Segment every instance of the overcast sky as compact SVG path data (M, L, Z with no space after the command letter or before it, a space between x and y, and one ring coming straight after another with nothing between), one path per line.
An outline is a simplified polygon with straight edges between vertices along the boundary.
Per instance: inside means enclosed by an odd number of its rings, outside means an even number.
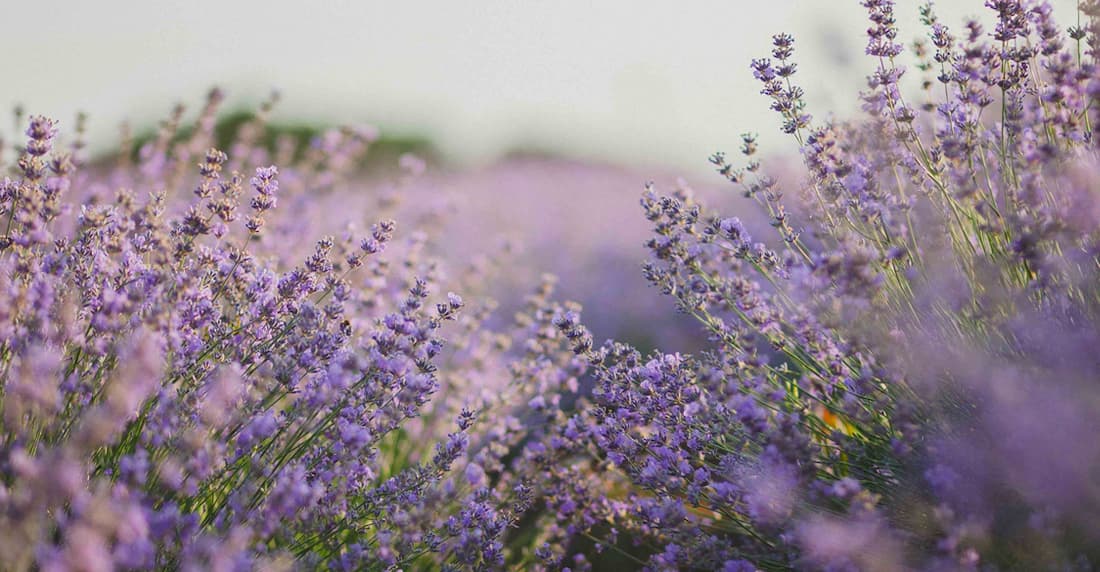
M193 0L182 2L104 0L75 2L0 0L4 31L0 36L0 109L23 103L30 112L52 115L68 123L79 108L92 113L92 141L100 146L114 141L118 123L125 117L140 125L157 120L179 100L197 109L210 85L224 86L234 104L255 103L274 86L285 94L276 118L374 123L390 131L428 135L452 158L477 164L516 146L542 148L576 156L700 172L711 151L736 149L740 132L761 132L766 149L784 149L776 120L747 68L750 58L767 54L770 34L786 31L797 35L801 82L816 112L851 113L856 92L872 62L862 55L866 23L858 0L720 0L672 2L633 0L519 2L514 0L438 1L239 1ZM941 1L942 18L957 29L963 15L983 14L982 0ZM917 1L900 0L899 15L906 41L924 32L916 23ZM1067 25L1076 19L1075 0L1056 0L1057 13ZM0 121L0 128L10 134L11 121Z

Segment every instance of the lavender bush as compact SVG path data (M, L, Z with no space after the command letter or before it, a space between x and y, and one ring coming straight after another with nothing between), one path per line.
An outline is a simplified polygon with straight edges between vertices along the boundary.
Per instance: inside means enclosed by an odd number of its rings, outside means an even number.
M760 165L756 137L745 135L740 167L720 153L711 159L719 172L758 205L760 215L724 216L682 184L667 193L648 187L640 203L652 229L643 276L708 336L699 352L645 352L620 341L596 342L573 303L556 301L554 277L541 277L510 320L497 311L498 285L539 267L511 248L441 255L447 211L427 202L403 208L400 198L423 181L424 161L405 155L389 183L356 193L359 166L378 134L364 125L330 130L300 149L292 137L268 145L263 132L275 98L242 125L225 152L212 147L222 94L215 89L191 125L178 107L135 155L127 137L112 163L88 161L81 118L65 145L54 121L33 115L0 188L0 564L10 570L482 569L821 570L1089 569L1100 561L1100 390L1098 386L1100 203L1093 124L1100 120L1100 4L1082 3L1082 23L1062 32L1045 1L988 0L992 29L972 20L954 31L923 7L927 36L912 45L920 92L906 88L892 1L863 0L871 20L867 49L873 63L860 118L815 121L796 82L793 37L776 35L770 57L752 62L752 73L802 151L804 183L789 191ZM666 345L669 321L622 315L639 338ZM773 230L754 240L754 216L767 216Z
M711 333L712 347L699 355L649 354L613 342L595 348L576 314L565 314L556 321L598 381L591 400L527 450L556 523L538 552L549 567L568 566L578 536L591 538L597 549L617 549L649 569L1092 569L1100 547L1096 385L1098 213L1093 123L1097 121L1098 5L1081 5L1087 24L1060 31L1046 2L987 1L994 23L991 33L972 20L957 35L937 19L930 3L920 11L929 35L912 46L923 88L915 100L905 93L892 1L864 0L870 19L866 52L875 62L858 120L814 121L796 80L792 36L775 35L771 57L753 61L751 70L802 152L808 177L796 197L760 168L755 136L744 136L742 168L720 154L711 158L718 170L770 215L775 232L761 242L752 238L741 220L712 212L684 188L668 194L647 190L641 205L654 227L645 277Z
M395 222L384 219L366 226L353 219L339 236L321 237L307 253L295 203L338 184L377 134L367 127L330 131L303 152L281 147L275 153L303 158L280 169L256 139L273 101L242 127L229 155L208 147L221 94L215 90L187 136L180 136L183 108L177 109L133 165L124 147L116 167L85 165L79 133L68 149L57 145L55 122L33 116L12 177L3 181L3 427L0 460L0 560L6 569L275 569L325 567L338 570L453 565L480 569L502 565L502 534L528 506L532 494L523 479L494 487L486 474L496 472L525 427L511 412L534 398L555 402L558 390L576 383L540 374L540 364L573 354L538 341L556 312L550 280L538 288L512 326L495 329L483 325L493 305L488 298L467 304L455 293L434 294L446 282L476 295L495 270L491 261L448 277L424 249L419 232L398 241ZM397 186L423 168L420 160L409 156ZM397 252L398 265L387 263L385 252ZM441 333L453 321L446 349Z

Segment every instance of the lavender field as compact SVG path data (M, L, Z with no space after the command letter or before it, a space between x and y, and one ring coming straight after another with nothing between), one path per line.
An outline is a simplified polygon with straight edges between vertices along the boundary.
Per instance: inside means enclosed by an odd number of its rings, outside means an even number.
M47 117L26 100L0 148L0 571L256 570L817 571L1092 570L1100 568L1100 137L1100 2L1089 0L1064 13L1043 0L973 0L973 20L942 19L933 4L915 4L920 26L901 27L892 0L861 0L862 60L870 71L852 109L814 109L802 81L803 40L780 30L737 75L759 95L749 114L765 113L790 146L769 151L769 137L746 132L735 147L697 158L710 175L543 153L516 153L480 166L446 160L428 141L393 138L369 124L307 126L274 120L284 94L276 92L239 114L222 88L172 107L157 125L129 124L106 148L89 143L95 108L76 117Z

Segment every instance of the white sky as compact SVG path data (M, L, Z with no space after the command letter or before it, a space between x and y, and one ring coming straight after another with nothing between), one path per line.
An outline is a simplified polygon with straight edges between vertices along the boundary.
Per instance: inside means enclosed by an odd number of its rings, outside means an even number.
M481 163L516 145L550 149L570 155L699 172L706 169L706 157L715 150L735 151L742 131L761 132L765 150L788 149L747 65L752 57L768 54L770 34L785 31L796 34L800 77L815 112L850 113L870 61L862 56L866 21L857 0L555 1L476 0L471 2L410 0L293 2L286 0L92 1L0 0L0 110L22 102L29 112L51 115L69 124L77 109L90 111L93 144L113 143L119 121L128 116L136 125L162 118L177 100L198 109L209 86L226 87L233 102L255 103L274 86L285 95L276 118L374 123L392 132L420 132L434 139L449 157ZM946 0L938 8L945 22L959 30L962 16L985 13L981 0ZM917 0L898 1L904 40L924 33L916 22ZM1076 19L1075 0L1055 0L1057 12L1066 25ZM0 130L11 135L11 121L0 119Z

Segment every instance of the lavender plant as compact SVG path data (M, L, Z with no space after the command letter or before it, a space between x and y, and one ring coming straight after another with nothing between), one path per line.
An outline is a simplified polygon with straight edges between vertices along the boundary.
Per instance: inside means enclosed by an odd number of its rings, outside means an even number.
M425 568L486 569L503 565L503 535L529 504L529 484L522 478L499 484L508 451L525 433L524 421L512 415L534 399L555 402L577 382L539 374L541 361L555 359L553 348L536 345L554 311L551 283L543 285L513 326L502 330L484 324L493 302L486 297L468 305L458 294L433 295L445 283L480 293L494 268L488 263L448 279L417 232L403 245L382 199L368 229L354 218L339 236L323 236L302 253L309 227L286 208L343 183L377 134L371 127L330 130L301 152L284 144L275 150L285 167L268 166L274 152L257 143L274 98L242 126L229 154L210 147L221 93L215 89L191 128L183 130L184 109L178 106L133 161L125 144L116 165L87 164L81 132L68 147L59 145L55 121L31 116L17 163L0 187L4 227L0 256L0 367L4 368L0 396L0 563L12 570L212 569L217 570L323 568L342 570ZM405 179L424 169L421 161L404 157ZM396 252L401 264L388 264L384 253ZM441 332L453 321L450 348ZM536 343L522 354L508 349Z
M700 569L1090 569L1100 557L1096 485L1098 366L1092 349L1098 339L1096 150L1092 125L1097 121L1097 5L1081 3L1085 23L1061 32L1044 1L987 1L996 25L987 33L978 21L968 21L958 36L938 19L930 3L920 11L929 36L914 43L923 104L909 103L892 1L864 0L870 23L866 52L874 63L858 119L814 121L797 80L793 37L775 35L771 57L752 61L752 73L802 151L807 176L795 200L758 162L756 137L745 135L741 168L719 153L711 158L718 171L768 213L775 233L758 242L739 219L712 212L683 187L664 194L648 188L641 204L654 229L644 276L710 333L712 348L695 356L641 353L618 342L595 346L576 313L563 314L555 321L598 381L591 400L526 448L525 456L541 479L538 490L554 522L533 552L546 568L586 568L585 539L655 570Z

